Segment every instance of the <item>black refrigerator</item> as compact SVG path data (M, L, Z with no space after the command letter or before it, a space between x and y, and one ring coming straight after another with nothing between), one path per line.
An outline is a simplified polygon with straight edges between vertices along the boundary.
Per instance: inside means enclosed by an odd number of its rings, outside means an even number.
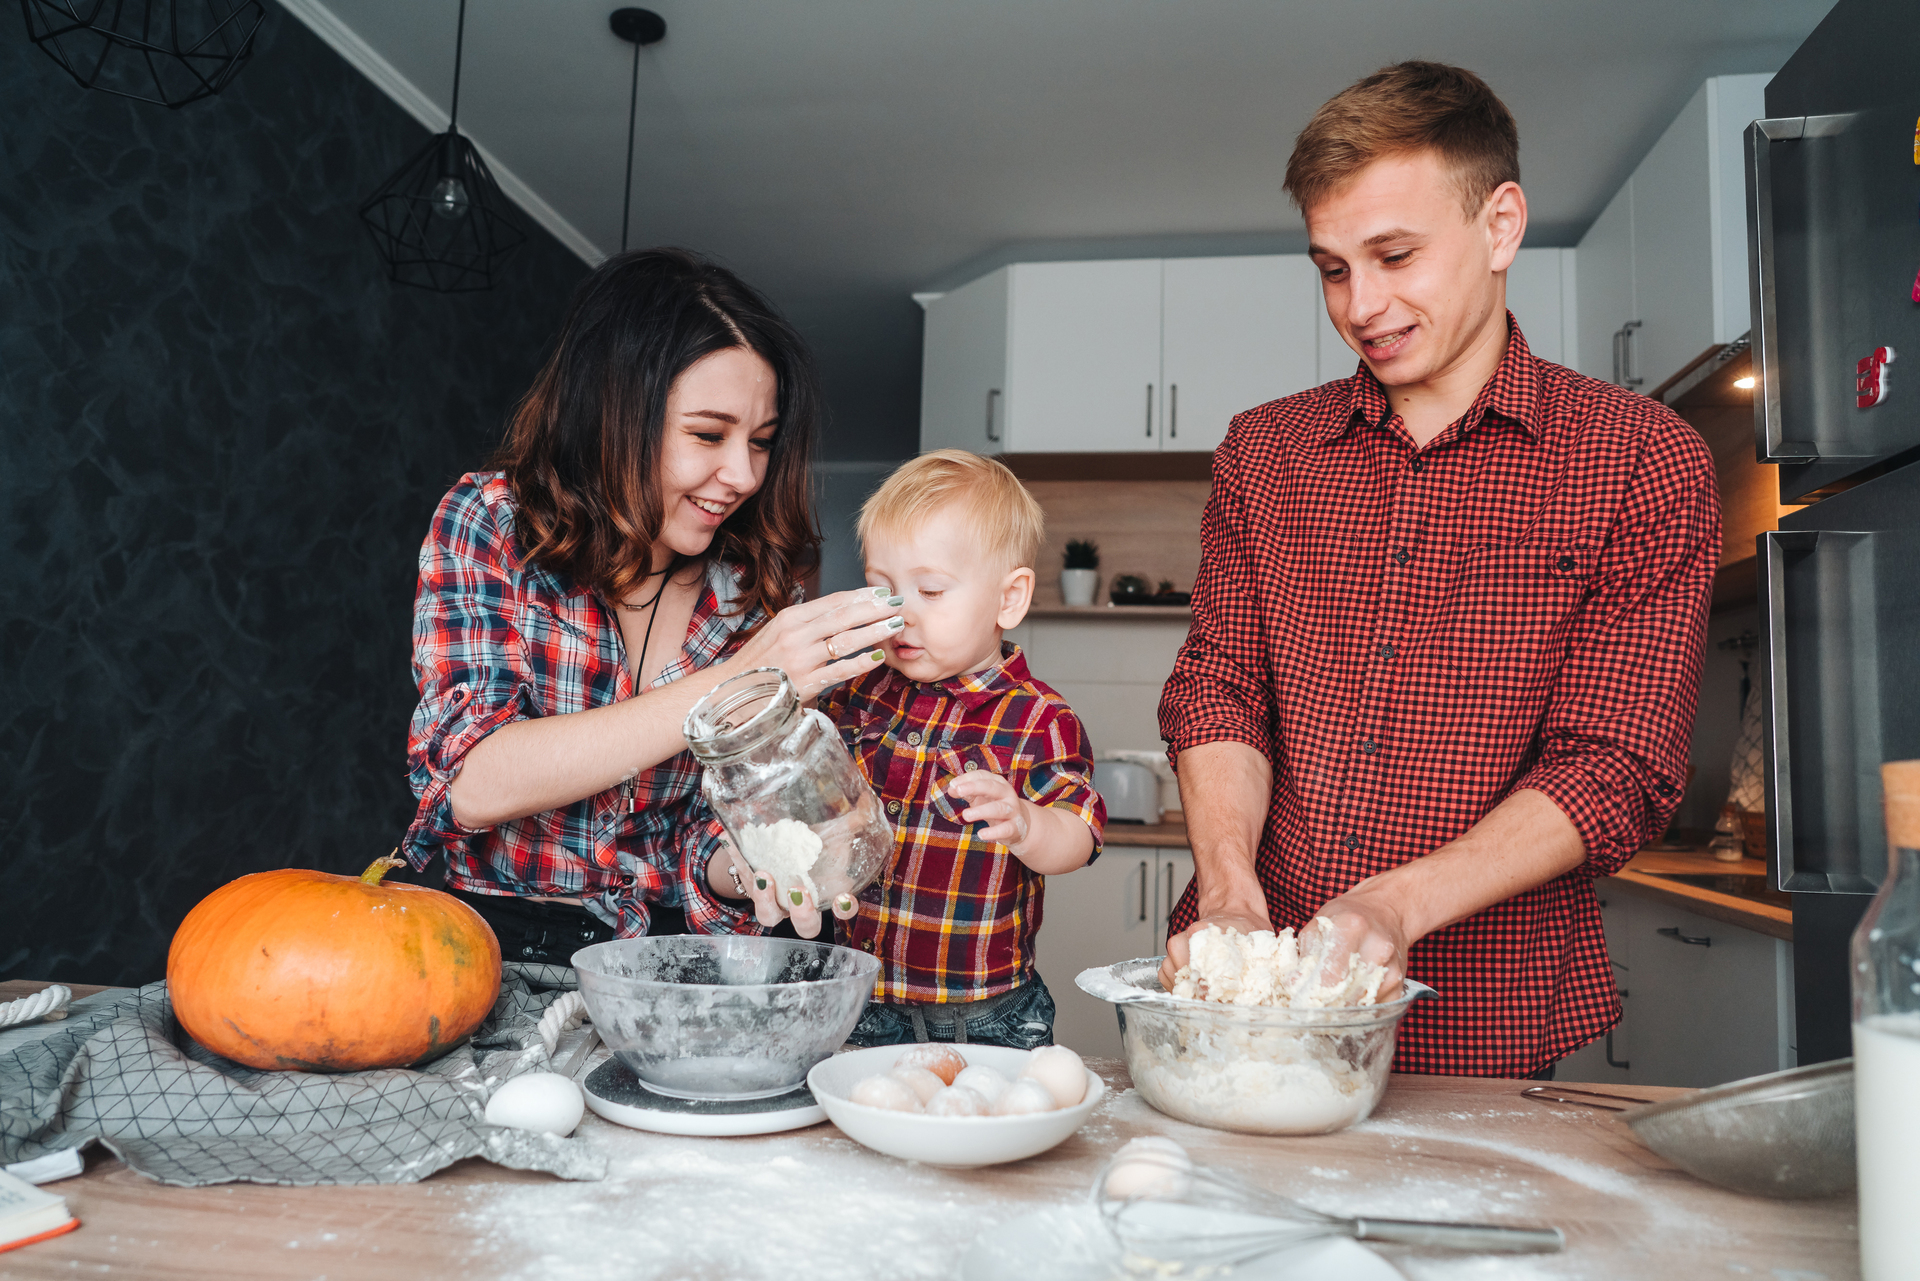
M1920 757L1920 73L1920 3L1904 0L1840 0L1765 90L1767 115L1747 131L1747 174L1757 442L1760 461L1779 464L1783 503L1809 503L1759 540L1769 862L1775 886L1793 894L1797 1055L1803 1065L1851 1053L1847 941L1887 865L1879 775L1881 761Z

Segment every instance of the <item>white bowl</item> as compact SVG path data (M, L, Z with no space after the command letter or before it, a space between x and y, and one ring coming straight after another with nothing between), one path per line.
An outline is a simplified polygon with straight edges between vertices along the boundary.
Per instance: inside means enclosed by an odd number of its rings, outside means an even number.
M1053 1148L1079 1129L1105 1094L1104 1081L1088 1069L1086 1095L1079 1104L1045 1113L1000 1117L943 1117L881 1109L851 1102L848 1096L859 1080L890 1071L899 1057L913 1046L901 1045L846 1051L813 1066L806 1084L834 1124L856 1141L880 1153L937 1166L969 1168L1020 1160ZM1011 1079L1018 1077L1032 1052L993 1045L953 1045L970 1066L989 1066Z

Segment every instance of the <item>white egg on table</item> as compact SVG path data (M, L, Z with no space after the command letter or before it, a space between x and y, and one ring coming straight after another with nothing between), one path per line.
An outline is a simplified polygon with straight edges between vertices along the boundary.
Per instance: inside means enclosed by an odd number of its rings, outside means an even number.
M1058 1107L1067 1107L1079 1103L1086 1094L1086 1070L1080 1057L1072 1049L1054 1044L1034 1050L1021 1074L1022 1078L1037 1081L1049 1091Z
M893 1075L873 1075L865 1078L856 1083L847 1096L851 1102L865 1106L888 1110L919 1113L924 1109L920 1098L910 1085Z
M1191 1186L1191 1159L1183 1147L1172 1139L1164 1136L1142 1136L1131 1140L1120 1149L1107 1175L1103 1189L1106 1196L1116 1200L1151 1199L1178 1199L1186 1195Z
M551 1072L534 1072L515 1077L502 1084L488 1101L484 1115L487 1123L520 1130L566 1136L578 1126L585 1109L584 1096L579 1086L567 1076Z
M924 1068L896 1068L890 1075L907 1085L924 1105L936 1094L949 1087L939 1076Z
M996 1101L1009 1085L1008 1077L993 1068L980 1065L968 1067L956 1075L952 1084L956 1087L965 1087L980 1095L990 1104Z
M992 1105L992 1114L996 1116L1028 1115L1056 1110L1057 1105L1053 1095L1043 1084L1030 1078L1023 1077L1011 1083Z

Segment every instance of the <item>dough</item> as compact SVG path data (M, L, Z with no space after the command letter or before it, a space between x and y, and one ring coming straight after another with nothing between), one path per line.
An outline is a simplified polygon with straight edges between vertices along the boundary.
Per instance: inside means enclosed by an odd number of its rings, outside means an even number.
M1365 962L1357 952L1348 956L1344 977L1329 985L1318 984L1326 958L1326 944L1303 951L1292 929L1247 934L1210 925L1190 938L1190 962L1176 973L1173 996L1247 1006L1284 1006L1310 1008L1375 1004L1387 967ZM1323 927L1314 938L1331 942L1331 930Z
M802 885L817 905L822 905L817 888L810 874L823 849L822 839L805 823L790 818L779 820L772 824L753 824L743 827L739 833L740 852L754 871L766 873L780 886Z

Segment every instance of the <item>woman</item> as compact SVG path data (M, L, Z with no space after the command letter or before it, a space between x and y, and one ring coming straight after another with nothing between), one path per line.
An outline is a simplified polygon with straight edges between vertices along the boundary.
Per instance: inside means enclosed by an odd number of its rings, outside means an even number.
M444 853L447 885L493 924L506 958L564 965L577 947L617 936L752 929L779 921L772 888L743 882L698 791L699 769L687 753L681 726L690 707L722 680L759 666L782 667L808 697L879 665L874 643L900 626L892 608L869 588L793 605L818 554L808 475L820 404L811 364L799 335L735 275L683 251L653 250L611 258L577 288L556 350L518 409L492 471L465 475L442 500L421 553L414 630L414 672L422 695L410 727L409 764L418 807L403 848L416 869ZM811 936L820 924L810 902L791 909L796 926Z

